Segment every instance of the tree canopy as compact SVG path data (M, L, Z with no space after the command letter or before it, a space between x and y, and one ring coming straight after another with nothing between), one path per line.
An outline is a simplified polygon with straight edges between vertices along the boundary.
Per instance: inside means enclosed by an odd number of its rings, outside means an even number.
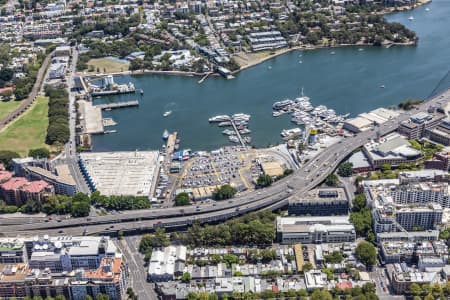
M368 267L370 267L376 264L377 258L377 251L373 244L370 243L366 241L360 241L355 250L355 253L358 260L359 260Z
M213 198L216 200L223 200L232 198L236 194L237 190L233 187L228 184L226 184L218 188L216 188L213 193Z

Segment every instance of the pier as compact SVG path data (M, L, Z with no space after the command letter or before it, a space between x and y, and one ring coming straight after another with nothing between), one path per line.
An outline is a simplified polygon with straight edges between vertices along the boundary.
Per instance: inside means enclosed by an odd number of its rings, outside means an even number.
M234 130L235 130L237 136L241 145L244 147L246 146L246 145L238 129L237 128L235 123L233 119L230 120Z
M139 101L137 100L132 100L134 101L120 102L110 103L95 105L96 108L99 108L103 110L107 109L111 109L127 107L132 107L139 106Z
M168 139L167 138L166 149L167 157L169 158L169 162L170 161L173 154L175 150L175 146L177 138L177 132L172 132L174 133L170 133Z

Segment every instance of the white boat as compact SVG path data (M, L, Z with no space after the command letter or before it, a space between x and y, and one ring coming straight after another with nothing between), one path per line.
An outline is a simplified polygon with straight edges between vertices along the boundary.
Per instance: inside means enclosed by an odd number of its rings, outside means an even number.
M358 51L364 51L364 49L363 48L359 48Z
M251 133L251 130L247 128L246 128L239 130L239 133L242 134L247 134Z
M272 66L268 66L269 71L271 68L272 70Z
M385 85L381 85L380 88L384 89L385 87Z
M218 115L213 117L212 117L208 119L210 123L211 122L221 122L230 121L230 117L227 115Z
M336 53L333 51L329 54L334 55Z
M168 139L169 135L169 133L167 129L165 130L164 131L162 137L164 140Z
M166 111L165 113L164 111L163 117L167 117L173 112L171 111Z
M234 143L238 143L240 142L238 137L234 135L230 135L232 136L229 136L229 141L233 142Z
M431 9L427 7L426 9L425 7L425 11L429 12L430 10Z
M221 122L217 125L220 127L225 127L230 126L232 125L230 121L223 121L225 122Z
M234 130L226 129L222 131L222 134L230 136L230 135L234 135L236 134Z
M302 132L300 128L294 128L290 129L286 129L282 130L281 135L284 138L292 138L300 136L301 132Z
M413 21L414 19L413 15L412 17L411 15L408 19L409 21Z
M285 100L275 102L272 106L272 109L276 110L280 110L292 106L294 102L293 101L289 99L285 99Z

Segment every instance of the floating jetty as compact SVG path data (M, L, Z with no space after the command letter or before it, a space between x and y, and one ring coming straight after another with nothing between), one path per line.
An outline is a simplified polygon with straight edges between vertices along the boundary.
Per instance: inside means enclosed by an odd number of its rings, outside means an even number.
M120 102L108 103L96 105L94 106L103 110L127 107L134 107L139 106L139 101L137 100L132 100L134 101Z

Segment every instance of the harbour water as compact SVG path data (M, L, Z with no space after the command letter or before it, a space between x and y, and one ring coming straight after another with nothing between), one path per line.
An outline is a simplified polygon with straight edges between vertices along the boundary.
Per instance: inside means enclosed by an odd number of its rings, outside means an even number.
M354 115L374 108L393 106L406 99L422 99L427 97L450 69L450 40L448 36L450 25L450 0L434 0L429 4L412 11L392 14L387 17L390 21L400 22L417 32L420 40L416 47L368 47L361 51L356 47L290 52L239 73L233 81L211 76L199 85L197 77L184 77L153 75L125 76L115 78L115 82L126 83L132 80L137 90L143 89L143 95L137 94L105 97L95 100L95 104L112 101L139 100L140 106L136 108L126 108L103 112L103 117L111 117L119 124L114 127L118 131L114 134L93 136L94 151L159 149L163 143L161 136L164 130L177 131L181 142L181 148L190 148L194 150L210 150L229 143L228 138L221 134L222 129L208 122L209 117L222 114L244 113L251 114L252 145L260 147L281 142L280 133L282 129L295 127L287 115L276 118L272 117L272 103L287 98L294 98L299 95L302 87L314 106L322 104L334 109L340 114L350 113ZM168 117L163 117L164 111L173 111ZM412 15L415 21L407 20Z

